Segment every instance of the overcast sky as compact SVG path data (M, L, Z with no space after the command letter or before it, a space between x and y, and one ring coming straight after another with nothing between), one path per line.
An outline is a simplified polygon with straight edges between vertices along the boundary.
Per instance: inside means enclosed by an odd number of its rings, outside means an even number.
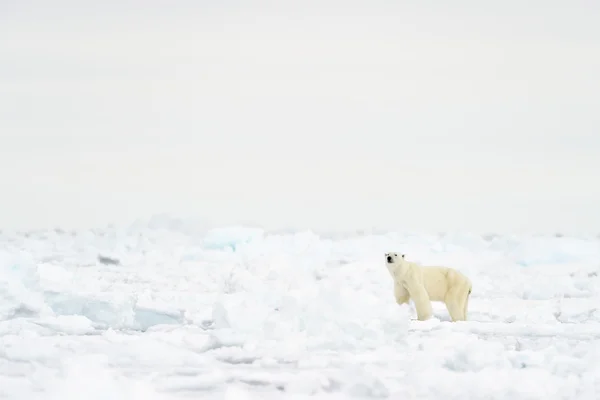
M88 227L129 221L161 212L206 218L217 224L254 222L269 228L357 229L371 227L406 230L510 232L600 232L600 3L593 1L414 2L370 1L83 1L0 1L0 220L3 228Z

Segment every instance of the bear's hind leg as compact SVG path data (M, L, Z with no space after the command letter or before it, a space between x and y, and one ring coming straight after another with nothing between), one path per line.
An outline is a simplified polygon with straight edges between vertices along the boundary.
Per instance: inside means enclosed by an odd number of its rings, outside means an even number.
M465 297L464 298L463 312L463 316L465 321L467 320L468 306L469 299L471 292L471 287L469 287L468 291Z
M460 290L463 288L458 287L454 287L449 290L446 296L445 303L448 311L453 322L466 320L466 317L464 313L465 307L462 296L463 296L464 290Z

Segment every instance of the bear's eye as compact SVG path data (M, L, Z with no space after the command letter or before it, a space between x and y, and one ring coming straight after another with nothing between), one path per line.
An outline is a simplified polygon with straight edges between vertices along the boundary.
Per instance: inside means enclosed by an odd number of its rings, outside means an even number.
M396 253L393 255L397 257L397 254Z

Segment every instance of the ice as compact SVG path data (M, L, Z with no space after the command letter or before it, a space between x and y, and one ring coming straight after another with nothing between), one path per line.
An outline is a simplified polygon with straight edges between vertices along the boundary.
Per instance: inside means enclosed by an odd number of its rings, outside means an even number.
M182 220L161 216L129 226L67 232L59 230L0 234L0 399L158 399L199 398L232 400L325 398L330 399L597 399L600 395L600 245L598 238L543 235L414 234L397 232L330 236L309 231L274 233L250 226L206 227ZM391 279L383 264L382 253L396 250L419 262L456 266L469 275L474 283L468 322L451 323L443 305L434 304L434 318L419 323L412 306L398 306L394 301Z
M245 244L262 237L263 233L262 229L243 227L228 227L226 228L215 228L209 231L205 236L203 240L203 244L205 248L218 249L224 249L228 248L235 251L238 246Z

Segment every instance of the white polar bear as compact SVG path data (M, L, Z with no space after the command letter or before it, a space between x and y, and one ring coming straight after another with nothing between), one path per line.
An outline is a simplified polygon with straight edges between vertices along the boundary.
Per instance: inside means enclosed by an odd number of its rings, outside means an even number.
M467 317L468 301L472 288L471 281L463 274L453 268L433 266L427 267L406 260L404 254L386 253L385 258L386 266L394 281L394 294L398 305L407 304L410 299L414 301L419 321L428 320L432 315L431 301L437 301L444 302L453 321L466 321Z

